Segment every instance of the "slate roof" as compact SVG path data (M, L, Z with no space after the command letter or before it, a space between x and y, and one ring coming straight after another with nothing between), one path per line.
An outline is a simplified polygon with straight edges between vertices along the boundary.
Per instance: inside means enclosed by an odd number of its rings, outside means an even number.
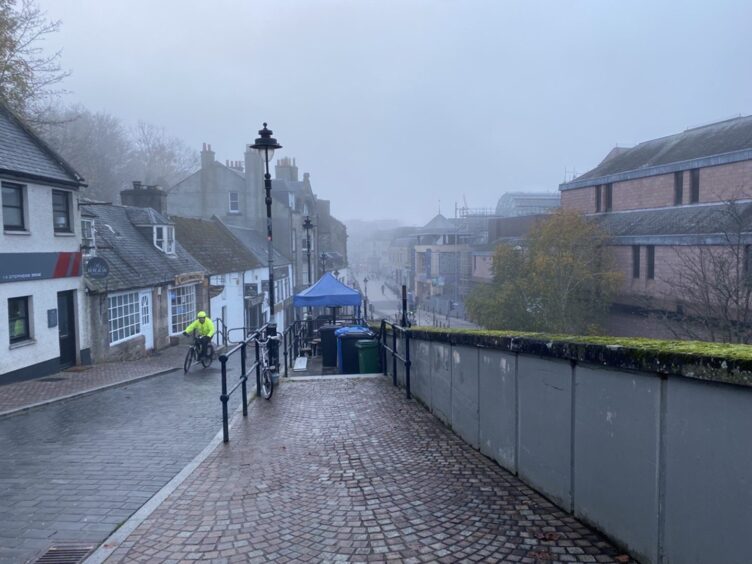
M494 218L489 221L489 240L494 241L501 239L518 239L527 236L529 232L532 228L539 220L549 218L549 214L536 214L532 215L515 216L499 218Z
M26 179L47 181L76 188L85 185L81 176L25 124L6 107L0 103L0 173Z
M175 226L176 239L194 258L200 262L210 275L251 270L262 266L261 262L218 220L208 220L178 217L170 217Z
M268 262L267 258L268 254L266 237L261 235L258 231L248 228L229 225L222 223L254 256L262 266L268 266ZM289 265L291 261L276 250L274 250L274 266L280 266Z
M597 167L575 179L573 183L641 169L752 149L752 116L745 116L690 129L680 133L640 143L634 147L611 152Z
M589 218L599 224L612 236L617 238L622 237L649 236L656 237L677 236L703 236L739 232L752 233L752 202L736 203L737 213L731 213L727 203L684 206L646 210L618 212L591 215Z
M459 222L456 223L439 213L423 227L418 230L418 234L433 234L456 233L457 231L462 229L463 225Z
M204 267L186 251L178 241L175 245L176 255L168 256L153 245L152 240L143 235L128 217L128 213L136 208L126 206L106 205L88 206L84 204L81 208L94 218L96 254L108 262L110 269L108 278L101 280L85 279L89 289L96 292L107 292L150 287L171 283L176 275L191 272L205 272Z
M152 208L148 208L126 207L126 214L128 218L134 225L139 226L167 225L171 225L173 222Z

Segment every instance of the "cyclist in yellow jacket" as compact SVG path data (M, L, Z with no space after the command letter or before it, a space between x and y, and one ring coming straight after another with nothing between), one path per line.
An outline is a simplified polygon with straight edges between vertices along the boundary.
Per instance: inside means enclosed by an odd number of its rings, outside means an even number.
M213 323L204 311L200 311L197 316L197 319L184 329L183 335L188 336L195 331L201 342L201 357L205 356L207 351L207 346L211 339L215 333L215 328Z

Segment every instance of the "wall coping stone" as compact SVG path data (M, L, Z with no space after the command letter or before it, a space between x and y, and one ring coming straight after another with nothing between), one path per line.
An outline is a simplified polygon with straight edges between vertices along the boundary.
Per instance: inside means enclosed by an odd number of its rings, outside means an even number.
M411 338L455 345L476 347L596 365L607 368L652 373L662 377L675 376L752 387L752 346L694 341L669 341L653 339L562 335L505 331L454 329L423 327L410 328Z

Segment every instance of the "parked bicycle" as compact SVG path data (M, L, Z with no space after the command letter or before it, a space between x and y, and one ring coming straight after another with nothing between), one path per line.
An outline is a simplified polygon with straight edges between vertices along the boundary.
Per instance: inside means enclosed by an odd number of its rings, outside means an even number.
M270 336L265 339L258 337L252 340L259 344L259 358L261 393L262 397L268 400L272 397L274 387L272 375L272 368L269 361L269 353L268 344L270 340L279 341L281 340L280 335Z
M216 354L211 341L206 343L206 353L203 355L203 344L200 337L194 331L194 339L192 344L190 345L184 361L184 373L188 373L192 364L200 362L204 368L208 368L212 363Z

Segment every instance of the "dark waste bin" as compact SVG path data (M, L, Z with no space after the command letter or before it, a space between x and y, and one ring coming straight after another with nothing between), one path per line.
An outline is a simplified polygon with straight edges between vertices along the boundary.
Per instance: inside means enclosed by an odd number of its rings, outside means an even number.
M377 339L361 340L356 341L355 345L358 355L359 373L364 374L373 374L381 372L379 348L379 343Z
M321 340L320 347L322 359L322 365L325 367L333 367L337 366L337 338L335 335L335 331L341 328L340 326L334 325L324 325L319 328L319 333Z
M359 372L359 367L358 352L354 344L359 340L375 338L375 334L371 330L366 327L354 326L339 328L335 333L337 337L337 363L338 369L341 374L354 374Z

